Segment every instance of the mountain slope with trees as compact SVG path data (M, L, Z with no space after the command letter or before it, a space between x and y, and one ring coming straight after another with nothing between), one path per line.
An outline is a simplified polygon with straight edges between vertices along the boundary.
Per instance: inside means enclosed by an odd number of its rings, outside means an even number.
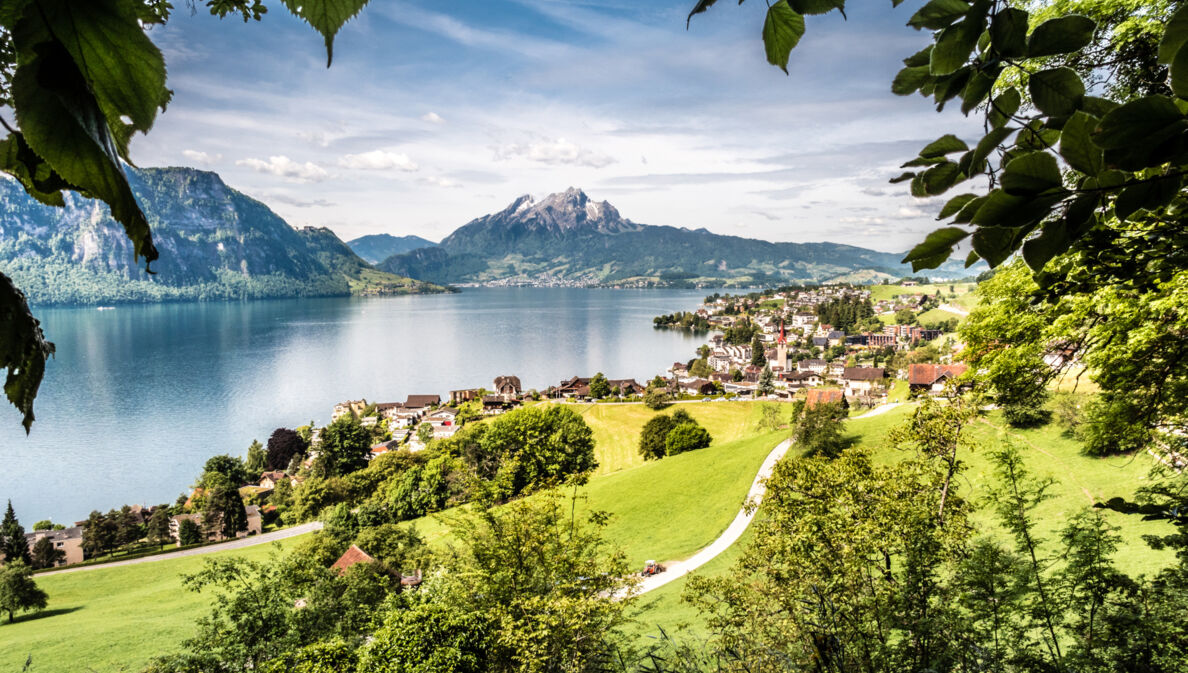
M715 234L705 230L639 224L625 218L607 201L596 202L580 189L572 188L537 201L525 194L502 211L478 218L454 231L435 248L417 250L388 258L378 266L389 272L439 283L482 282L520 277L535 279L555 277L588 285L643 278L662 284L715 280L738 283L821 281L862 270L898 277L910 270L900 262L902 255L833 243L779 243ZM941 275L962 276L968 273L959 262L941 267Z
M388 234L372 234L356 238L345 243L361 258L372 264L377 264L391 256L408 252L422 248L433 247L438 244L416 235L396 236Z

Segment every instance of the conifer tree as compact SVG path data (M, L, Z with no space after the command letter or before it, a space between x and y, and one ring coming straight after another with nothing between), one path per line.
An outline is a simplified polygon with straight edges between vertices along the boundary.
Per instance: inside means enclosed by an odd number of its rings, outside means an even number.
M0 523L0 535L3 541L3 551L6 565L18 559L22 561L27 565L31 565L32 560L25 536L25 532L16 517L10 499L3 519Z

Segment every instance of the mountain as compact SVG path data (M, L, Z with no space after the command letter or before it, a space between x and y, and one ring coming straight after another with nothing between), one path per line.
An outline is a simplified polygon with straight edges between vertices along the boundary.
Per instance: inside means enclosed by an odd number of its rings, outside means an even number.
M776 243L683 228L639 224L624 218L608 201L594 202L581 189L571 188L538 201L522 195L502 211L478 218L454 231L436 247L402 253L385 259L378 267L389 272L438 283L615 284L664 285L697 283L743 285L826 281L859 277L874 280L911 275L911 267L900 263L903 253L885 253L837 243ZM972 273L954 260L934 272L936 276L959 277Z
M389 234L375 234L364 236L348 241L347 245L360 257L370 263L376 264L391 256L422 248L436 246L437 244L418 236L410 235L397 237Z
M443 288L378 271L357 256L328 229L295 230L265 205L227 186L216 173L186 168L128 169L129 182L151 225L160 257L152 266L152 276L134 263L131 244L104 204L67 192L65 209L46 206L30 198L13 179L0 179L0 271L11 276L33 304L84 304L141 301L347 295L353 293L398 293L439 291Z

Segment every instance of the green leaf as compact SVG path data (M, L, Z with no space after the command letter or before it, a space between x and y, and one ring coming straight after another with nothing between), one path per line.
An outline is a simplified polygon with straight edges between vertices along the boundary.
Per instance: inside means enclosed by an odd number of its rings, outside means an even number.
M953 223L958 224L970 224L974 216L981 206L988 198L987 196L981 196L970 201L964 206L960 210L953 218Z
M988 70L975 71L970 78L962 95L962 114L967 114L983 102L989 95L1001 71L1001 67Z
M988 120L992 128L999 128L1005 126L1020 107L1022 98L1018 89L1011 87L998 96L992 99L988 116Z
M1097 120L1082 111L1078 111L1066 122L1061 133L1059 150L1061 155L1071 168L1089 175L1097 175L1103 168L1103 154L1101 149L1092 143L1090 132L1096 128Z
M1158 62L1165 65L1171 64L1175 57L1181 50L1182 46L1188 41L1188 4L1181 4L1165 27L1165 32L1158 49Z
M952 134L947 134L930 143L920 151L919 156L926 158L940 157L952 153L965 151L969 149L966 143Z
M925 195L934 196L942 194L963 178L960 172L958 164L953 162L947 162L933 167L927 170L920 176L924 189Z
M1071 243L1064 220L1058 219L1047 222L1042 230L1040 235L1024 242L1022 249L1023 258L1029 267L1035 272L1040 272L1052 258L1067 251Z
M786 0L780 0L768 8L762 34L767 58L770 64L778 66L787 74L787 65L791 51L796 45L805 32L805 26L803 16L794 11Z
M1059 195L1038 197L1022 196L1007 194L1003 189L995 189L983 198L971 219L971 223L981 227L1016 227L1036 223L1048 216L1053 206L1063 198Z
M825 14L835 9L839 10L844 18L845 17L844 0L790 0L790 4L795 11L803 15L816 15Z
M1027 56L1032 58L1070 53L1080 50L1091 43L1097 23L1085 16L1075 14L1048 20L1036 27L1027 40Z
M21 133L17 132L11 134L0 143L0 169L16 178L22 185L28 194L46 205L60 207L65 205L61 190L77 188L64 180L40 157L29 147Z
M930 73L935 76L952 74L966 63L976 44L981 27L968 18L958 23L950 26L942 31L936 41L930 57Z
M908 67L913 67L926 66L930 63L931 53L934 45L930 44L922 50L903 60L904 65Z
M1085 86L1075 71L1067 66L1035 73L1029 77L1029 90L1033 102L1040 111L1051 116L1069 116L1079 108L1084 97Z
M126 233L133 243L135 255L150 263L158 257L147 221L132 193L119 160L119 154L108 128L105 117L79 69L65 48L54 41L39 46L36 56L18 66L13 78L12 95L16 116L25 140L31 149L41 157L65 180L74 185L87 196L107 202L114 218L123 224Z
M895 184L907 181L912 179L916 177L916 173L912 172L905 172L900 175L896 177L889 180L890 184Z
M977 198L977 194L967 193L952 197L942 208L936 219L941 221L958 213L969 203Z
M947 160L943 157L917 157L899 166L902 168L923 167L930 166L943 163Z
M1082 110L1095 117L1101 118L1113 110L1117 108L1120 104L1114 101L1094 96L1086 96L1083 101Z
M894 94L899 95L910 95L919 89L923 84L931 79L929 68L926 64L925 66L907 67L899 71L893 81L891 89Z
M969 11L970 5L962 0L932 0L915 13L909 20L907 25L919 29L924 28L934 30L938 30L946 28Z
M367 4L369 0L283 0L284 5L296 16L304 20L324 37L327 54L327 67L331 65L333 52L333 41L336 34L346 22L356 16ZM714 0L700 0L690 15L704 11ZM705 6L698 10L704 2Z
M36 12L29 12L14 35L23 53L22 60L33 58L32 45L56 41L63 45L78 66L106 117L110 129L123 133L117 143L125 157L127 140L133 131L145 133L152 127L159 109L164 109L171 95L165 84L165 64L162 55L140 26L132 3L115 0L88 0L84 2L69 0L39 0ZM124 130L124 116L130 121Z
M1131 185L1122 190L1115 201L1115 215L1119 220L1126 221L1135 213L1141 210L1154 211L1167 205L1177 194L1181 185L1181 180L1179 175L1165 178L1143 181Z
M972 236L972 249L993 268L1005 261L1014 251L1013 243L1016 233L1015 229L1007 228L979 228Z
M1029 16L1028 12L1020 9L1006 8L995 15L991 22L990 33L991 44L999 56L1006 58L1015 58L1024 56L1026 52Z
M983 164L992 152L1004 142L1015 130L1001 127L993 129L979 141L972 154L967 171L968 176L984 171Z
M33 405L44 374L46 360L54 353L54 345L46 341L38 322L31 313L24 295L7 276L0 274L0 366L8 369L4 389L6 397L23 415L22 423L28 433L34 420Z
M1169 97L1158 95L1144 97L1115 108L1103 117L1099 126L1099 132L1093 136L1093 142L1104 149L1124 149L1135 145L1151 143L1159 144L1184 131L1186 126L1185 116Z
M1056 158L1048 152L1038 151L1018 156L1006 164L1001 181L1002 188L1006 193L1014 196L1036 194L1052 189L1062 187L1062 180Z
M1085 193L1077 196L1066 208L1065 217L1069 225L1069 232L1070 238L1077 238L1090 228L1095 221L1093 217L1102 196L1098 193Z
M937 105L938 112L942 110L945 103L963 92L972 72L972 66L967 66L960 69L951 75L936 77L933 95Z
M913 263L913 271L918 271L923 268L935 268L946 261L951 255L955 245L970 235L968 231L955 227L946 227L931 232L924 241L917 245L903 258L902 263ZM916 264L921 262L925 264Z
M964 268L969 268L982 259L976 252L971 250L965 261Z
M1170 73L1171 87L1176 96L1182 99L1188 99L1188 47L1181 47L1170 67Z
M1041 119L1034 119L1021 129L1016 140L1016 148L1025 151L1046 150L1056 145L1059 139L1060 131L1046 126Z

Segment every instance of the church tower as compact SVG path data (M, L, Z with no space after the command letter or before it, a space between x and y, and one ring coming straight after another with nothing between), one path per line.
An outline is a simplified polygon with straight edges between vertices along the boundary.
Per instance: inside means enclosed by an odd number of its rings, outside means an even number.
M788 371L787 366L787 347L784 322L781 319L780 332L777 341L777 352L776 363L786 372Z

